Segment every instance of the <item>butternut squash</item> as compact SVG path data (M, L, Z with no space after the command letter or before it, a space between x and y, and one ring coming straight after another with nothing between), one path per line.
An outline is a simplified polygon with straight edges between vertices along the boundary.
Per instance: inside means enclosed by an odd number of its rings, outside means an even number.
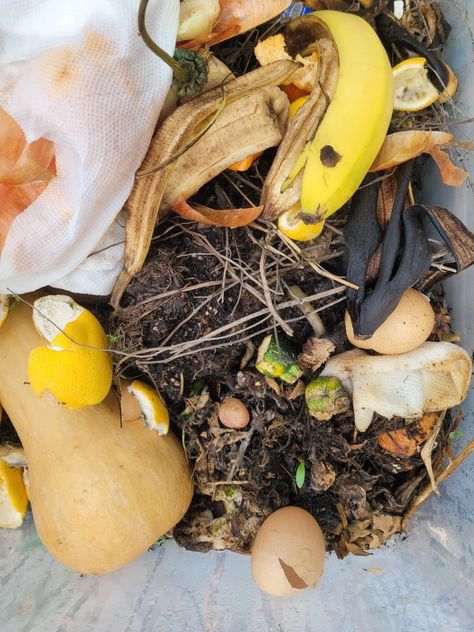
M141 419L120 424L118 401L111 395L98 405L72 410L53 402L50 397L37 397L27 380L28 357L32 349L45 344L33 326L31 307L19 303L11 312L0 330L0 400L19 434L29 466L31 506L38 534L47 549L62 564L80 573L102 574L118 569L135 559L182 518L188 508L193 492L192 480L181 445L172 433L162 436L146 427Z

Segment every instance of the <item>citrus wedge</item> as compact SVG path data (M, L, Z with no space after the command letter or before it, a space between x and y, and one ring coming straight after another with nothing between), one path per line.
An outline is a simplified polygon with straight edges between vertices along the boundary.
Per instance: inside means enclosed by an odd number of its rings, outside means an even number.
M438 91L429 79L426 67L426 60L424 57L408 58L401 62L393 68L393 73L395 93L394 109L399 111L410 112L416 112L429 106L438 99L439 95Z
M315 224L306 224L300 217L301 210L289 210L278 217L278 228L288 237L297 241L308 241L317 237L321 234L324 226L324 220Z
M148 427L157 431L159 435L167 435L169 428L169 415L168 410L160 394L152 387L138 380L134 380L128 387L128 391L137 399L141 409L141 415L145 423Z

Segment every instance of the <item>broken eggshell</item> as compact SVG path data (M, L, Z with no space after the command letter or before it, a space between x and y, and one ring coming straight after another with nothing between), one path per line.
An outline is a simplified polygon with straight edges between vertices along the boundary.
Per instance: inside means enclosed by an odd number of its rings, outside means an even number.
M316 586L323 572L325 552L325 542L323 534L316 520L306 511L300 508L290 506L278 510L271 514L263 523L258 530L251 553L252 575L259 588L266 593L277 596L287 596L292 595L306 588Z
M459 346L446 342L425 342L418 348L405 354L386 356L370 356L360 349L356 349L331 357L320 375L338 377L347 391L352 394L355 424L359 432L365 432L371 423L375 412L389 419L394 417L411 418L421 417L424 413L440 411L458 405L465 399L471 378L472 364L469 354Z
M435 315L428 298L420 292L411 288L404 291L398 304L388 317L375 331L369 338L358 339L354 334L351 318L347 310L345 316L345 324L347 337L354 346L364 349L370 349L379 353L389 355L405 353L417 348L430 336L435 324Z

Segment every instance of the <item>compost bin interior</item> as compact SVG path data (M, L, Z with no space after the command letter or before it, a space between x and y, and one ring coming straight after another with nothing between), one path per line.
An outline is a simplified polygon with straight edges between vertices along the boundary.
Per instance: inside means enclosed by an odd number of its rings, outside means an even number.
M449 630L453 632L470 629L474 616L474 607L472 599L474 523L472 515L474 487L474 460L469 458L442 486L440 499L434 495L418 509L405 536L398 536L367 557L348 556L342 563L333 552L326 560L326 570L318 588L284 600L265 596L251 581L249 557L227 552L194 553L179 547L171 540L163 542L124 569L103 577L80 576L62 567L50 557L39 541L30 514L22 530L2 531L0 539L2 566L0 573L1 598L0 625L4 632L31 631L85 631L206 630L219 632L253 630L275 632L333 630ZM472 0L440 2L453 29L445 55L460 79L457 103L462 120L474 116L474 88L470 79L474 62L474 8ZM471 352L474 344L471 304L474 268L446 282L447 300L454 308L454 329L460 334L462 346ZM459 190L441 186L437 170L427 167L423 201L450 208L472 229L473 190L470 181ZM453 447L457 453L467 441L474 417L474 395L472 391L463 406L465 414ZM454 132L459 139L473 138L474 124L461 125ZM463 167L472 173L472 160Z

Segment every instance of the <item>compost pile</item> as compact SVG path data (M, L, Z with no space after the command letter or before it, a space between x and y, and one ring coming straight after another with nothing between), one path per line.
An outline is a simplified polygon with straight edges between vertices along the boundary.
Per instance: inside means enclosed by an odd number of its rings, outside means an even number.
M449 438L461 420L447 411L425 414L421 419L385 418L377 413L365 433L356 431L352 406L340 406L329 420L310 414L304 390L330 356L352 349L344 330L344 314L347 307L361 327L372 325L372 332L396 306L403 289L414 286L429 294L437 321L428 340L456 342L439 280L472 264L472 236L448 211L427 209L413 203L423 187L419 171L426 157L412 160L397 170L395 161L368 176L351 203L325 222L323 235L306 243L289 239L276 225L257 218L235 227L197 224L188 207L243 213L258 207L276 151L269 148L244 171L222 170L189 199L184 219L172 214L158 223L143 269L134 276L113 313L97 308L117 355L116 374L150 381L165 399L194 475L195 495L188 513L172 532L178 544L193 550L227 549L248 553L261 522L276 509L289 505L301 506L314 516L324 532L328 548L342 558L349 553L364 555L404 529L415 509L464 457L442 470L446 456L452 457ZM440 64L437 55L451 30L435 1L411 2L400 21L393 20L390 2L327 2L306 2L307 6L357 12L379 30L393 66L406 56L404 50L425 51L431 66ZM287 23L282 17L213 47L212 52L237 77L259 67L253 52L258 42L283 30ZM389 132L416 131L432 139L430 130L445 133L447 121L455 115L450 99L414 112L394 112ZM277 346L291 342L301 370L294 380L284 380L258 370L258 348L271 334ZM219 423L219 404L227 397L236 397L246 405L251 422L240 430ZM370 239L370 221L386 234L385 252L392 246L398 263L389 265L378 247L383 237L375 235L368 253L350 237L354 230ZM404 283L395 300L376 285L384 270L390 280ZM432 222L439 232L426 253L420 243L423 223ZM412 203L412 233L407 218L404 232L389 219ZM443 180L460 178L460 172L445 157L442 167ZM378 299L364 310L363 287Z

